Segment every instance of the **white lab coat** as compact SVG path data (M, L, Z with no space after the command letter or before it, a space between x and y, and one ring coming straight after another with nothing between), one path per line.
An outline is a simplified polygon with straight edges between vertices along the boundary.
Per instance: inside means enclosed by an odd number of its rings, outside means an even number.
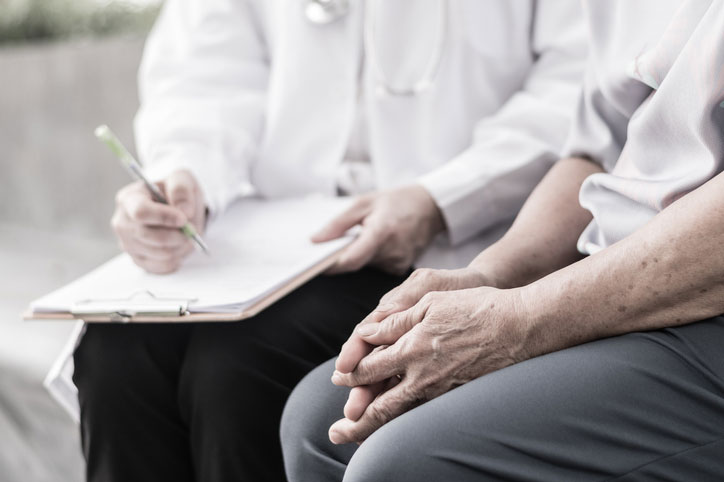
M415 264L436 267L461 267L504 232L534 186L554 162L565 139L578 95L586 54L585 28L577 0L446 0L448 12L444 38L436 34L440 12L437 0L377 0L378 24L372 36L385 75L394 85L409 85L418 80L429 61L436 41L444 41L442 58L432 86L416 96L394 96L380 92L378 71L370 67L370 52L363 53L364 12L371 0L352 1L349 14L325 27L309 23L304 14L305 0L167 0L147 43L139 78L142 105L136 120L137 148L152 177L162 178L178 168L188 168L199 181L211 211L216 217L237 197L251 192L269 197L323 193L335 195L337 170L345 152L356 113L361 81L370 155L376 188L383 189L418 182L429 191L441 209L448 229ZM73 340L47 382L77 417L78 410L71 379Z

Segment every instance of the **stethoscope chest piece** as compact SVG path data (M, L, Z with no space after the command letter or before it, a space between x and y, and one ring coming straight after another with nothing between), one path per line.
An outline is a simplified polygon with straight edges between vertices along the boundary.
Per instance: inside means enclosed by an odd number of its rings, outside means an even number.
M308 20L313 23L319 25L324 25L329 24L345 16L349 10L349 0L309 0L305 8L305 14Z

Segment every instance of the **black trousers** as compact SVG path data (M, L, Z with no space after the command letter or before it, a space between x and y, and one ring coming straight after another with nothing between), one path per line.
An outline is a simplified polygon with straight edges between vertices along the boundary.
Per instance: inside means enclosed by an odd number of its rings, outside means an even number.
M277 482L285 480L279 437L279 423L286 399L299 380L316 366L337 353L356 323L372 310L381 296L405 278L366 269L356 273L331 277L319 276L252 319L231 323L168 324L90 324L74 356L75 368L74 380L79 390L83 450L87 463L87 479L92 482L196 481Z

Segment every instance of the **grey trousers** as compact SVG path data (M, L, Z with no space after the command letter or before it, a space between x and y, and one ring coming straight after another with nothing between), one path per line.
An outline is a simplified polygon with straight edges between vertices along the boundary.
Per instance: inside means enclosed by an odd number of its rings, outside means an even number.
M286 474L290 482L308 482L502 481L724 481L724 318L719 317L681 327L608 338L532 359L476 379L391 421L360 445L335 446L328 441L327 431L330 424L341 417L348 390L331 385L332 360L314 370L297 386L285 408L281 429Z

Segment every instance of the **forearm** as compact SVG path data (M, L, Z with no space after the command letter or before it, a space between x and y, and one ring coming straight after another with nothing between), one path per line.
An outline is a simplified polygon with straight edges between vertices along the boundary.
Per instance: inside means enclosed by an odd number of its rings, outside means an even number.
M708 183L669 206L645 226L630 236L602 251L519 290L522 302L527 356L534 356L601 338L630 332L657 329L694 322L724 313L724 178L720 175Z
M584 159L571 158L558 161L531 194L511 227L504 237L484 251L469 266L484 273L494 287L505 288L523 286L580 259L581 255L576 248L577 238L591 219L590 213L581 207L578 200L580 186L586 177L601 170L600 166Z

